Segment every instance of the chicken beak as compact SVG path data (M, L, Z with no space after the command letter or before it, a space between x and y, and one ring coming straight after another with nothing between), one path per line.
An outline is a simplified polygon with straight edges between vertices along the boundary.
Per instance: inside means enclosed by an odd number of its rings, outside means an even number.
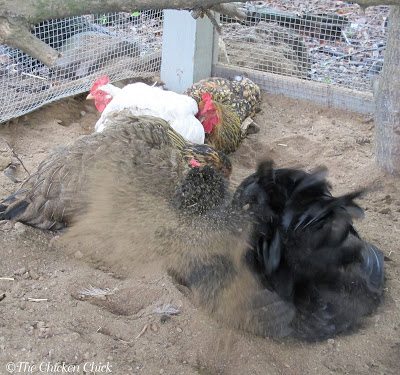
M86 100L93 100L94 98L94 97L90 92L86 98Z

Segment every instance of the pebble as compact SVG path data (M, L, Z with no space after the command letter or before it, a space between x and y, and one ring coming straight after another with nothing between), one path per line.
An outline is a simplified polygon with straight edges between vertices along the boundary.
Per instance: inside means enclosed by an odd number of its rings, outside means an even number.
M391 208L387 207L382 209L379 211L379 213L384 214L388 214L390 213L390 209Z
M77 250L74 254L74 257L77 259L82 259L83 257L83 256L82 252L78 250L78 252Z
M18 270L14 271L14 275L22 275L26 273L27 271L25 267L21 267L23 268L17 269Z
M0 155L0 171L2 171L8 167L11 163L11 158L8 156L4 156Z
M28 227L25 225L19 222L16 222L14 225L14 229L16 232L21 234L27 231Z
M29 272L30 277L34 280L38 280L39 278L38 272L37 274L35 271L31 270Z
M80 114L83 118L86 114L86 111L82 110L81 112L80 110Z
M0 223L1 229L4 230L11 230L13 227L13 225L11 221L5 220L1 220Z
M50 349L47 355L49 359L53 359L54 357L54 349Z
M183 332L182 328L178 327L177 326L176 331L180 333Z

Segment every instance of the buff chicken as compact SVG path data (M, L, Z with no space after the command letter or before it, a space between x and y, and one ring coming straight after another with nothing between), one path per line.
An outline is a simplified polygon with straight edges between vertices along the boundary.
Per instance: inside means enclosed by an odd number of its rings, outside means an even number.
M215 77L199 81L190 87L185 93L194 99L198 102L199 111L197 116L204 128L206 135L206 141L217 149L229 153L234 152L239 146L247 134L247 125L252 122L251 119L259 109L261 98L260 87L247 78L239 76L232 80Z
M149 190L154 189L156 194L172 195L178 183L183 180L191 168L199 168L209 165L228 177L231 171L231 164L226 156L207 145L196 145L187 142L169 126L167 122L161 119L148 116L139 117L132 115L127 109L109 114L104 132L91 134L80 138L73 144L55 151L39 165L38 170L25 181L19 190L0 202L0 220L10 220L19 221L42 229L57 230L70 225L76 216L86 209L88 186L93 175L105 173L106 167L114 170L121 174L131 176L144 184L143 189ZM158 174L163 183L156 186L146 182L151 174Z

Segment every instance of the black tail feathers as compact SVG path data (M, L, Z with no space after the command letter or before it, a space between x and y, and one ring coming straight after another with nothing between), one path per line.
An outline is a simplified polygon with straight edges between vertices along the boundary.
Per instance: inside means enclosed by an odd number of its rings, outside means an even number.
M326 179L328 169L321 167L310 173L293 169L274 169L272 161L268 160L260 164L254 174L246 178L234 193L234 204L239 207L247 206L254 219L246 261L257 274L265 287L276 292L284 300L294 305L297 312L291 324L297 337L308 340L321 340L357 327L365 315L370 314L379 303L383 294L384 274L384 258L382 252L374 246L361 240L353 226L353 219L363 217L363 210L354 200L362 195L366 190L360 190L337 197L332 196L329 184Z

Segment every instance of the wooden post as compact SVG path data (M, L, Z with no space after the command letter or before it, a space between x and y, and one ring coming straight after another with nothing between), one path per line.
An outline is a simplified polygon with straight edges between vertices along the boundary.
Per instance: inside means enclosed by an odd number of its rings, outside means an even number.
M203 78L210 77L213 57L213 43L214 39L213 26L207 17L194 19L188 11L174 10L164 10L163 44L162 51L161 78L168 89L181 93L195 82Z

